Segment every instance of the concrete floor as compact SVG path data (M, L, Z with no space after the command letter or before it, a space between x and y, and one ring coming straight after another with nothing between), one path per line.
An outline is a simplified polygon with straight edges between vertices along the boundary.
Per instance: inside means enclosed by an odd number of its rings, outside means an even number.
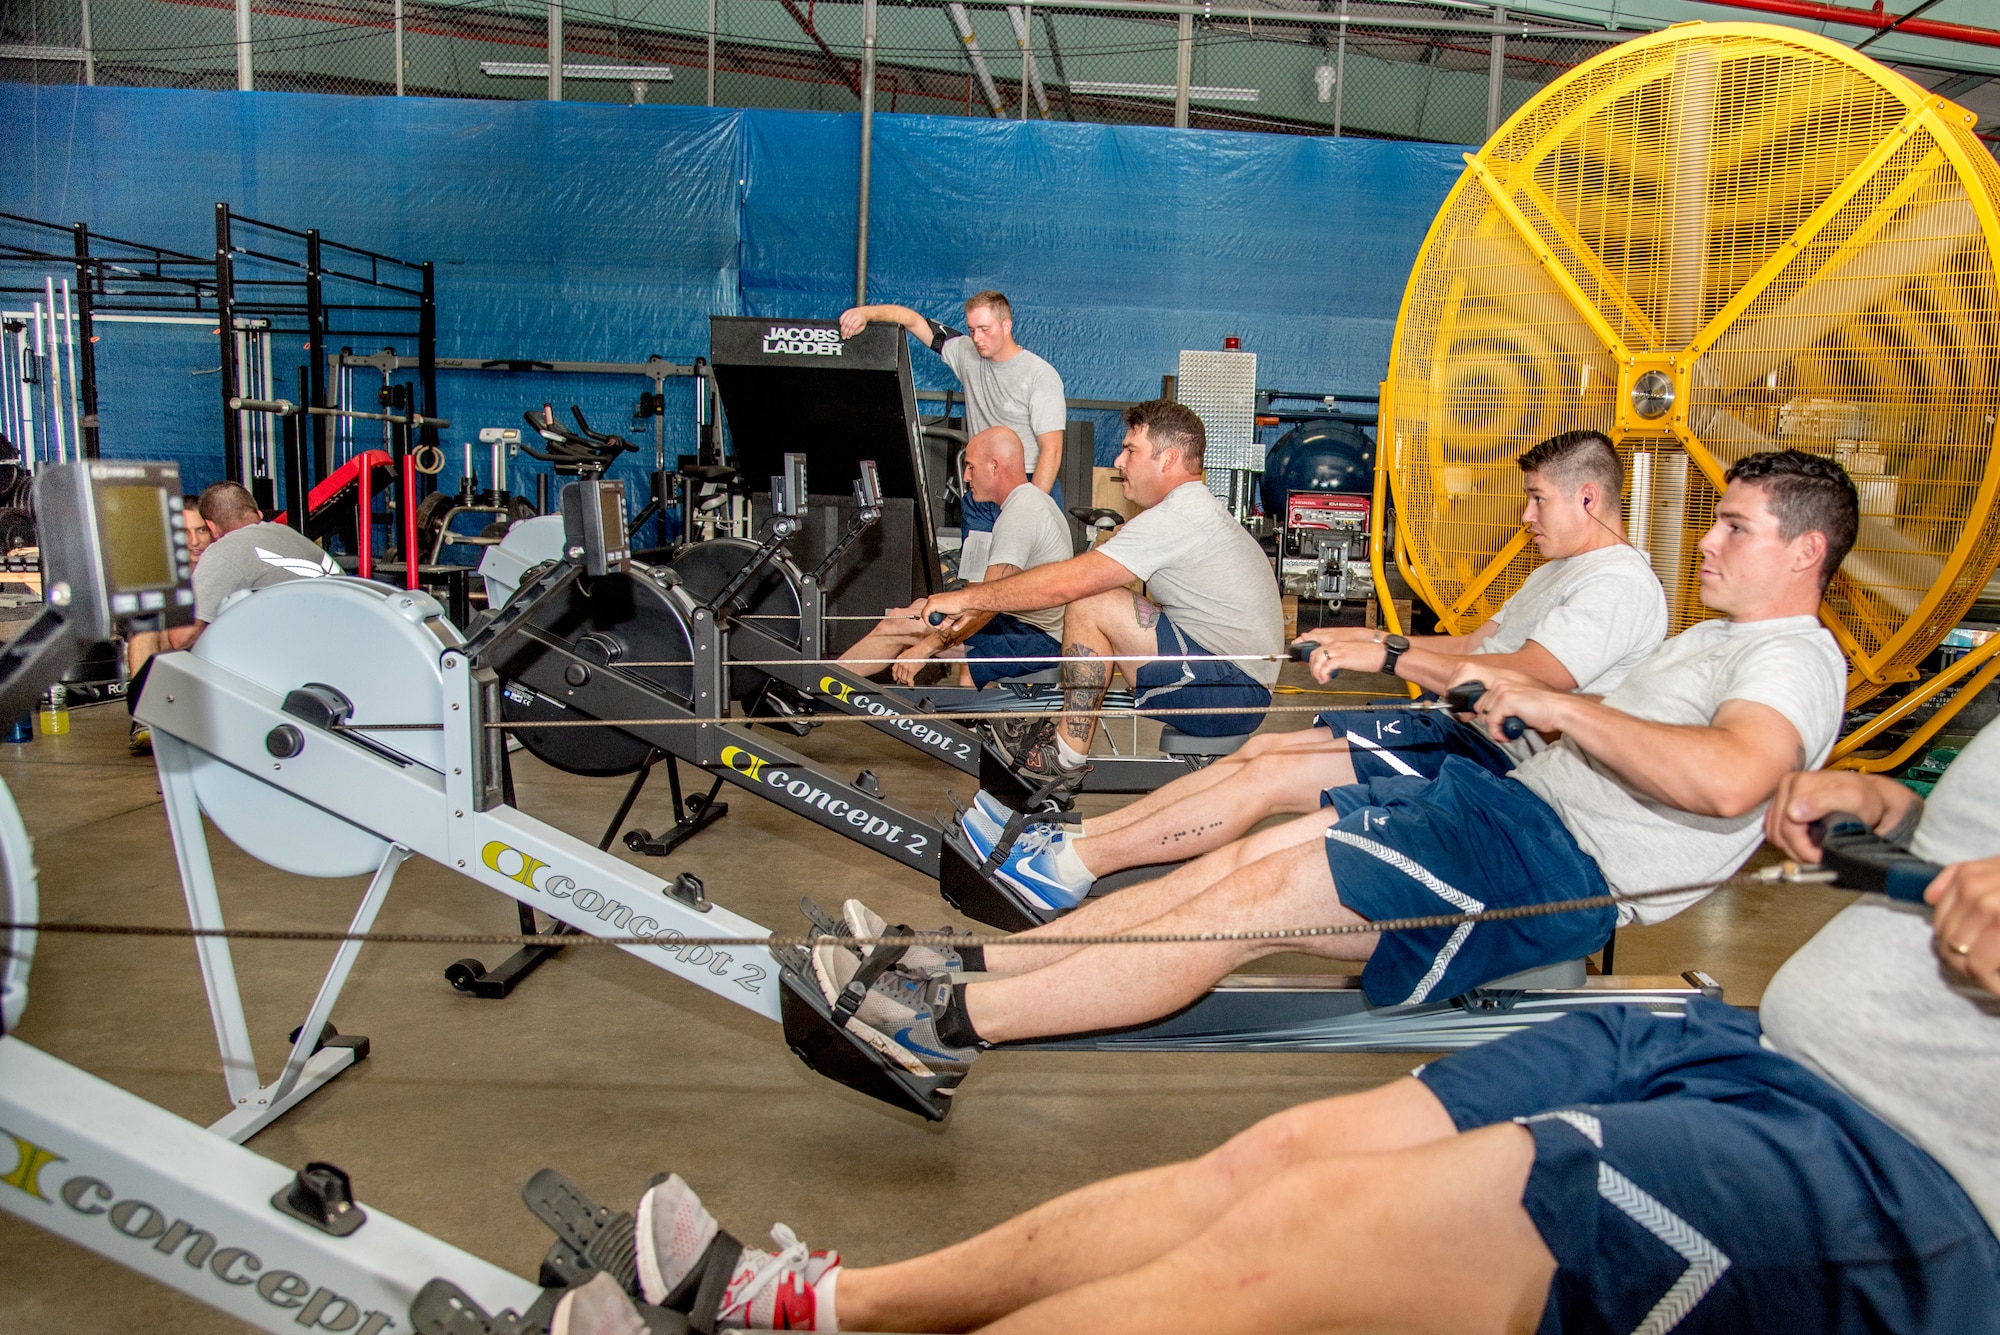
M458 949L384 945L365 948L334 1017L341 1032L370 1036L374 1054L251 1142L256 1151L287 1166L328 1159L351 1173L359 1199L519 1273L531 1276L549 1238L518 1202L519 1185L540 1166L558 1166L605 1202L627 1207L655 1171L681 1171L727 1227L755 1246L775 1219L863 1264L898 1258L954 1240L1086 1181L1197 1154L1264 1116L1303 1101L1367 1089L1409 1070L1421 1056L995 1054L979 1062L941 1128L890 1110L806 1071L785 1048L775 1027L615 950L576 950L549 963L506 1001L482 1001L454 992L440 976ZM37 844L44 915L52 919L185 924L185 913L152 765L125 755L125 711L115 704L76 712L71 736L0 747L0 766ZM227 1111L217 1055L191 942L51 936L39 947L22 1039L201 1124ZM716 900L771 927L794 928L801 891L830 906L859 894L896 922L959 921L923 877L734 789L727 818L651 869L696 872ZM27 1332L206 1332L239 1329L230 1319L3 1214L0 1221L0 1329ZM1670 973L1701 967L1725 983L1730 1001L1754 1006L1774 969L1845 901L1836 891L1792 888L1719 893L1665 925L1620 933L1619 973ZM226 913L237 926L342 928L364 882L302 880L257 864L210 833ZM272 1075L331 953L320 945L238 943L233 949L266 1079ZM945 789L969 801L973 782L868 729L829 725L796 746L839 772L875 769L889 798L919 812L946 807ZM386 931L514 931L512 903L427 861L406 864L377 927ZM624 782L569 778L516 754L521 806L594 844ZM665 784L643 797L632 822L659 828ZM1266 726L1304 726L1299 714Z

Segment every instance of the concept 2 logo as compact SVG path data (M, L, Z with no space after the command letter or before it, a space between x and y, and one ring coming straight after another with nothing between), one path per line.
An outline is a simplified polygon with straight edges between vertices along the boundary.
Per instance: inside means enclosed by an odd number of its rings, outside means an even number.
M956 738L920 722L903 717L900 712L873 695L857 691L854 685L828 676L821 679L817 688L822 695L831 700L888 721L890 725L919 743L943 755L960 759L970 759L973 752L973 743Z
M909 831L864 806L841 797L767 759L736 745L722 749L719 762L725 767L783 795L779 800L792 799L788 804L800 809L809 808L854 827L863 837L872 838L913 856L924 857L932 841L929 834Z
M599 890L580 886L570 877L552 873L550 865L500 841L489 841L482 850L481 861L491 871L554 899L567 899L579 911L593 915L618 932L633 936L655 938L655 947L690 968L703 968L715 977L728 979L751 993L760 993L769 971L765 966L739 960L727 951L708 946L680 946L675 943L685 934L670 927L665 928L653 917L636 914L632 907Z
M769 354L800 354L838 357L842 355L843 347L838 328L804 328L773 325L769 327L762 340L762 352Z
M71 1174L57 1187L43 1177L54 1165L69 1162L69 1157L0 1128L0 1147L11 1141L17 1159L12 1170L0 1178L0 1186L10 1187L53 1210L59 1202L76 1216L101 1218L108 1233L127 1239L130 1248L107 1240L103 1247L57 1222L62 1215L45 1216L16 1197L7 1201L7 1209L33 1221L48 1218L51 1228L117 1260L145 1248L167 1257L177 1257L190 1269L189 1284L175 1285L198 1297L206 1289L219 1304L238 1300L225 1294L248 1289L274 1308L294 1313L285 1324L357 1335L376 1335L399 1328L392 1313L373 1311L302 1274L279 1268L266 1269L264 1260L246 1246L224 1245L217 1233L147 1201L126 1195L108 1181L88 1174ZM148 1258L133 1254L127 1263L144 1272Z

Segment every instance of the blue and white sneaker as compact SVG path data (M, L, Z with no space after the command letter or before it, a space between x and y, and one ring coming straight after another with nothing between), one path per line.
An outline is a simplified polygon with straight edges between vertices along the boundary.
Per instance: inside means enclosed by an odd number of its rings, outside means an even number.
M1031 827L1019 836L1008 856L995 870L999 877L1020 892L1035 906L1051 911L1063 911L1073 908L1088 894L1092 881L1087 876L1080 879L1069 877L1059 867L1058 859L1067 835L1061 826L1044 824Z
M1005 821L1011 818L1012 813L995 818L976 804L962 812L960 824L968 842L981 859L989 857L1001 837Z
M974 795L974 808L996 825L1003 825L1014 814L1013 810L982 788Z

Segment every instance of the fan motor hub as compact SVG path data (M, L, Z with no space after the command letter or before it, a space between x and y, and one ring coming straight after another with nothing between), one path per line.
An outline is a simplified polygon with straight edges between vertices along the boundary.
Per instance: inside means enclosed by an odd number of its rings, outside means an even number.
M1682 354L1640 354L1621 367L1619 391L1616 400L1618 417L1617 428L1620 433L1661 431L1671 425L1685 425L1689 395L1689 371L1693 359Z

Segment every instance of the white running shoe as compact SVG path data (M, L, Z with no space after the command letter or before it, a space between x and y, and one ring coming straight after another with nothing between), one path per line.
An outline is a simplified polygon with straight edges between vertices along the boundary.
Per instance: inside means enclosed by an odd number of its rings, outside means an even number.
M646 1191L635 1212L636 1267L641 1295L648 1304L663 1305L694 1269L718 1234L718 1224L686 1182L676 1174Z
M587 1282L565 1293L552 1312L548 1335L649 1335L650 1328L629 1297L607 1273L598 1271Z
M718 1328L825 1331L836 1330L834 1293L842 1259L836 1251L810 1251L786 1224L778 1223L770 1233L780 1250L775 1254L745 1249L720 1303L714 1322Z

